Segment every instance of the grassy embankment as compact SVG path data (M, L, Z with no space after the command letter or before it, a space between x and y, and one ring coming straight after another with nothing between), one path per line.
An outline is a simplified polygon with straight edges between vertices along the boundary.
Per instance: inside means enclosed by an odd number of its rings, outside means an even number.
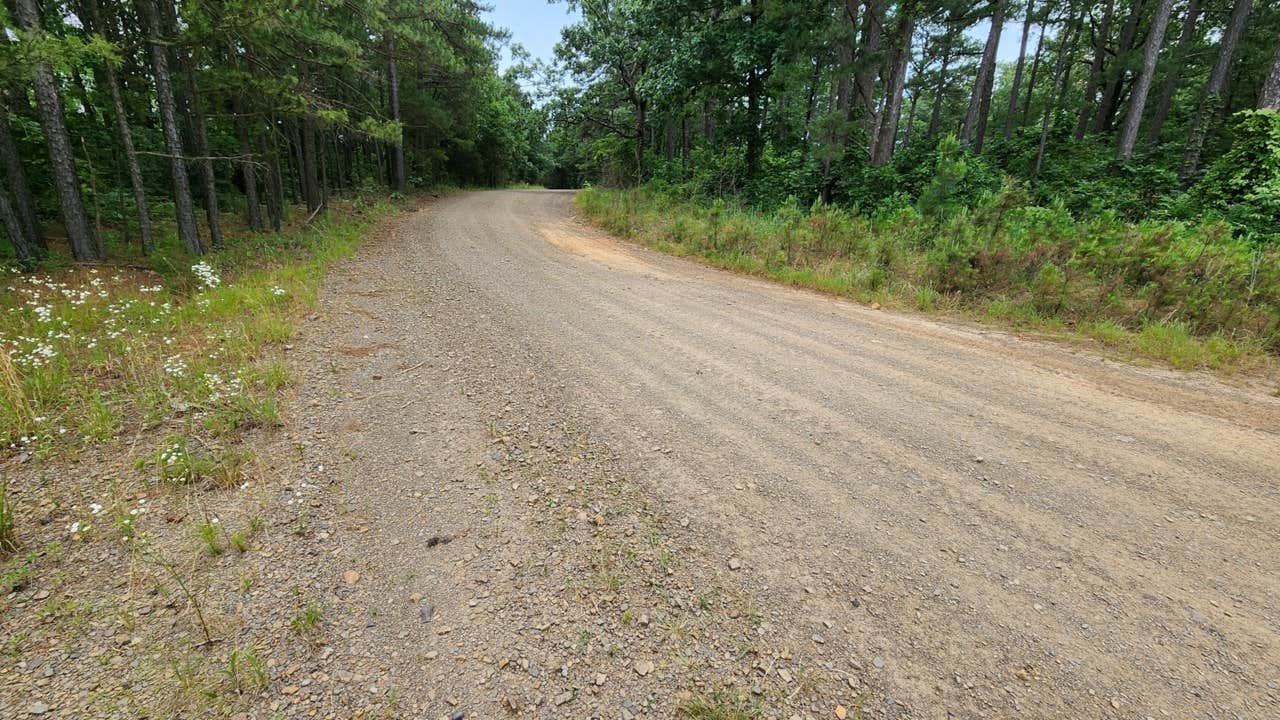
M237 482L241 468L251 459L243 441L248 431L280 424L280 395L291 379L279 351L294 333L294 320L314 303L325 269L335 259L353 253L363 229L393 209L386 200L335 202L328 218L305 229L296 224L276 235L232 231L223 249L199 259L168 249L146 260L155 269L139 269L139 264L58 268L54 259L46 270L25 275L6 268L0 278L0 444L4 456L25 453L36 460L75 459L87 452L110 452L119 447L149 473L183 483L207 480L224 486ZM12 526L0 528L0 538L12 536Z
M1233 239L1222 225L1192 226L1171 222L1133 224L1112 218L1076 220L1063 210L1020 204L1001 194L977 209L944 219L928 218L911 208L869 217L826 206L806 213L792 207L770 213L725 205L690 202L649 190L616 191L591 188L579 193L578 204L586 216L610 231L674 255L695 257L711 265L871 303L988 321L1069 341L1100 345L1123 357L1149 359L1179 369L1273 372L1280 349L1280 250L1255 248Z

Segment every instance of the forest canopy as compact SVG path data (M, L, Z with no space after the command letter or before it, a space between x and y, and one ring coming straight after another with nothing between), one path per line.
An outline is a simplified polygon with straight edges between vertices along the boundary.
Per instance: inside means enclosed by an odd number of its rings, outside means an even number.
M496 56L507 37L482 19L482 6L470 0L252 0L4 0L0 16L0 231L16 260L30 266L64 241L74 260L95 262L109 255L148 254L159 243L175 242L179 250L197 255L222 244L224 214L236 213L252 231L278 230L294 205L302 205L308 219L325 210L330 194L382 187L395 191L440 184L491 185L538 180L544 172L540 151L546 121L521 86L521 65L500 74Z
M926 214L951 213L1012 187L1037 204L1062 207L1078 218L1110 213L1130 221L1158 218L1226 222L1238 236L1273 244L1280 224L1280 5L1242 0L826 0L573 0L582 17L562 35L557 58L568 79L551 105L557 181L622 185L648 183L693 197L729 197L760 209L824 202L868 212L913 207ZM1019 48L1010 62L997 62L997 50L1011 32Z

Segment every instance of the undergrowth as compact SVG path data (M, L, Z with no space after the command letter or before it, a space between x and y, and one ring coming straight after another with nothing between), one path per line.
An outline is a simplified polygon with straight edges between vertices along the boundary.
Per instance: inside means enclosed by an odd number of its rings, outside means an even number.
M770 213L718 202L704 203L685 200L648 188L625 191L590 188L579 193L577 203L586 216L610 231L678 256L695 256L708 264L871 303L965 316L1062 338L1098 343L1124 356L1151 359L1179 369L1205 368L1221 371L1274 368L1280 349L1280 250L1233 239L1226 226L1167 222L1131 223L1110 215L1077 221L1066 209L1033 206L1019 188L1011 185L976 206L947 215L927 214L912 206L865 215L822 204L804 211L791 202Z

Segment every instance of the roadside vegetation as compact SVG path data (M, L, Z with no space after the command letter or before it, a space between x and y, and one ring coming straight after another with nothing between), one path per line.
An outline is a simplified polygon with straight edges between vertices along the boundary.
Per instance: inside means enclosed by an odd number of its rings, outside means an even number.
M295 373L290 354L299 321L313 310L326 267L351 253L380 220L413 203L414 194L454 186L489 186L538 180L544 116L521 86L524 66L498 70L503 33L487 25L477 4L362 0L336 7L153 0L60 2L17 0L0 5L0 554L0 639L15 671L0 677L0 716L215 717L248 713L274 685L286 686L289 655L320 653L328 601L293 592L268 558L291 540L304 541L317 531L300 496L316 486L284 476L301 451L282 437Z
M555 179L592 185L579 201L587 215L612 230L674 253L697 256L713 264L885 305L961 314L1067 338L1088 337L1126 356L1151 358L1178 368L1234 369L1273 364L1280 347L1280 13L1273 3L1162 0L1151 2L988 1L701 4L693 8L640 0L608 4L582 3L582 17L562 35L558 61L570 80L551 103ZM1016 56L1000 61L1010 32L1021 37Z
M155 455L143 461L169 481L188 483L220 476L222 484L234 483L243 460L234 443L247 429L275 427L280 421L279 393L291 380L279 350L292 337L296 313L313 302L326 265L353 250L363 229L394 206L384 200L339 202L332 220L308 229L291 228L282 233L247 234L229 240L225 249L205 257L157 256L155 270L130 267L74 267L25 274L9 268L3 276L0 301L8 309L0 318L0 336L7 352L0 352L0 439L8 450L46 459L56 453L75 455L93 447L164 427L170 434Z
M1033 206L1017 187L1006 187L973 207L942 218L927 216L911 205L865 215L828 205L803 210L791 203L773 212L722 203L690 202L669 191L588 189L579 195L578 202L586 216L612 231L674 255L698 257L709 264L884 306L962 315L1063 338L1088 338L1126 356L1152 359L1180 369L1205 368L1224 370L1274 368L1274 354L1280 351L1280 251L1234 238L1225 226L1165 222L1128 223L1112 215L1077 221L1065 209Z

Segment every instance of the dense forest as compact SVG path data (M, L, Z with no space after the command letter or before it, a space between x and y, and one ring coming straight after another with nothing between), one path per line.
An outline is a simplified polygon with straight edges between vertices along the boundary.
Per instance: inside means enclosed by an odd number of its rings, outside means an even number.
M1280 5L1249 0L888 0L805 2L791 0L581 0L581 20L566 30L557 51L568 80L552 103L559 183L652 183L694 196L732 198L762 209L821 201L868 212L914 205L926 213L973 206L984 196L1015 188L1037 204L1063 206L1077 218L1110 212L1124 218L1222 219L1242 236L1274 242L1280 227L1280 18ZM1018 41L1016 60L997 62L997 48L1010 32Z
M4 0L0 22L0 230L15 260L32 266L54 245L83 263L150 253L158 243L197 255L221 245L228 217L254 231L278 230L299 207L304 221L324 212L331 194L383 187L393 191L438 184L496 184L538 180L545 119L520 86L519 69L500 74L495 59L506 37L481 19L482 6L468 0L346 0L342 3L216 0Z
M795 2L782 0L580 0L578 21L566 29L556 51L562 79L548 104L555 183L595 185L578 198L583 213L610 230L669 252L882 306L955 314L1104 345L1180 367L1235 366L1240 358L1275 356L1280 344L1280 5L1242 0L953 0Z

